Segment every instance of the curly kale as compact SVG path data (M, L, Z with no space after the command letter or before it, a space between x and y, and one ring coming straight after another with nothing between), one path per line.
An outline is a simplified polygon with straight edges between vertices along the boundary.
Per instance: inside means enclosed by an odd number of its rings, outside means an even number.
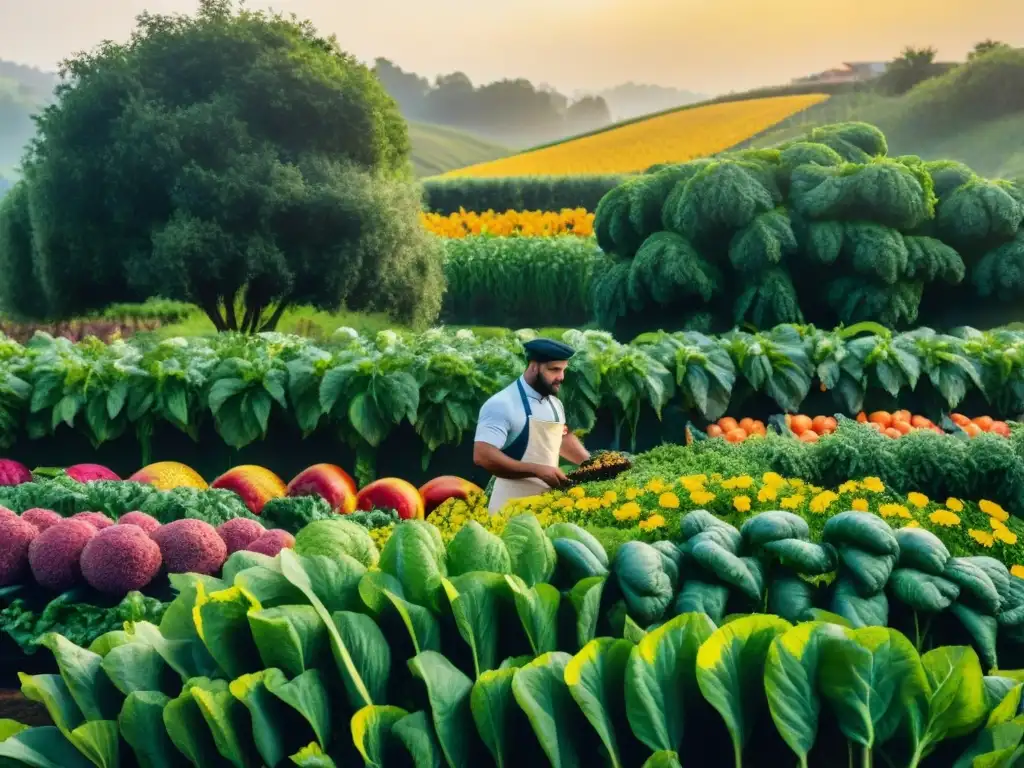
M261 519L251 513L239 496L231 491L220 489L201 490L185 487L180 487L172 490L153 494L144 502L140 510L156 519L163 524L182 519L196 519L204 521L215 527L233 518L242 517L257 520Z
M302 496L300 497L285 497L273 499L267 502L262 509L259 520L269 529L277 528L296 533L308 524L320 520L327 519L337 516L329 503L320 496Z
M357 524L361 525L370 530L378 528L386 527L392 524L397 524L400 520L398 513L393 510L385 510L375 509L375 510L355 512L347 516L346 519Z
M81 647L88 647L97 637L111 631L122 629L125 622L146 621L158 625L169 604L152 597L147 597L138 592L130 592L119 604L111 607L104 607L76 601L69 595L63 595L49 602L42 612L38 613L28 608L24 600L18 599L0 611L0 632L7 633L26 655L35 653L42 637L51 632L57 632Z

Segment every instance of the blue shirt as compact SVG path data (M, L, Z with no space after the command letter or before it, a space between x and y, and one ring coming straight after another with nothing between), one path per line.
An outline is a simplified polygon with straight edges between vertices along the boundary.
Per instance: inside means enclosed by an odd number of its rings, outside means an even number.
M490 398L483 406L479 414L475 437L475 441L489 444L503 450L513 443L526 427L527 419L517 385L513 383ZM533 417L539 420L565 423L564 408L556 396L543 397L525 381L525 378L520 378L529 401Z

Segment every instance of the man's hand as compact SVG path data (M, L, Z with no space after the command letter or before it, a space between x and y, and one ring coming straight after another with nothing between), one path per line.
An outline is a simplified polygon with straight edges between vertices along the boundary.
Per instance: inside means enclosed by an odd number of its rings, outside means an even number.
M562 488L569 482L566 476L558 466L547 466L536 464L531 466L534 476L546 483L550 487L554 489Z

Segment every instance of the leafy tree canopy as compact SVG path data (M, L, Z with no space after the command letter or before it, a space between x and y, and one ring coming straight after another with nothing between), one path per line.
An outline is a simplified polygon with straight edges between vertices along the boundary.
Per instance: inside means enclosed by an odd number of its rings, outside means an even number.
M232 0L201 0L195 17L142 14L128 43L108 42L63 64L56 101L41 114L38 134L24 161L33 248L8 254L7 261L30 258L35 268L17 272L37 274L53 313L66 316L155 295L197 303L220 329L250 331L273 328L286 305L305 304L332 311L353 303L391 312L407 322L429 321L439 309L442 277L434 248L415 226L419 197L409 181L407 128L397 108L371 72L304 21L237 8Z

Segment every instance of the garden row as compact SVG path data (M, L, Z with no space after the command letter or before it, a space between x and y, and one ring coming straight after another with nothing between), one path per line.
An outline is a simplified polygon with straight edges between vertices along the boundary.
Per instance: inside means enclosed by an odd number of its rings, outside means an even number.
M466 331L402 335L387 330L370 339L341 329L326 346L293 335L233 336L104 344L38 337L25 347L9 340L0 343L0 433L6 447L23 438L61 438L45 444L57 456L70 429L88 438L94 447L125 436L143 443L144 464L154 446L153 433L162 425L192 439L217 437L234 450L262 441L273 422L277 439L330 432L335 452L339 436L354 454L355 477L363 486L373 479L377 449L393 434L402 437L404 457L426 458L441 446L459 444L471 430L484 400L516 378L525 366L521 342L530 332L483 338ZM625 346L600 332L566 332L563 338L578 350L561 393L570 426L584 433L594 433L593 448L642 438L648 447L662 441L685 442L686 427L730 415L765 419L778 411L826 414L906 407L937 422L952 409L1006 419L1024 411L1024 334L1009 331L982 333L965 328L958 336L937 334L925 328L896 336L874 326L824 332L810 327L781 326L765 333L732 332L717 338L694 333L648 334ZM21 441L12 456L32 464L63 463L52 458L33 462L19 455L31 446ZM116 470L140 465L137 447L134 455L111 467ZM422 451L409 451L408 443L418 438ZM278 444L273 461L288 455ZM279 474L295 470L269 465ZM393 474L413 478L413 470Z
M822 544L809 543L797 517L779 512L752 518L738 533L706 513L684 517L682 544L630 542L610 557L575 525L542 531L533 515L513 517L500 538L470 524L445 545L437 529L424 521L402 521L379 552L363 528L340 519L312 524L336 529L274 556L236 551L218 576L187 574L171 577L178 594L156 623L134 620L82 647L54 633L44 639L59 672L20 676L24 695L44 705L54 725L29 729L1 720L0 755L17 765L112 768L127 765L505 765L531 760L556 765L723 765L722 755L733 753L735 765L836 764L857 751L862 765L967 766L1014 752L1022 741L1020 672L1011 671L1012 648L996 659L983 634L999 621L1009 640L1024 618L1024 581L999 571L987 558L952 558L923 531L892 532L873 515L853 512L831 518ZM872 578L870 562L891 560L893 591L928 629L908 637L868 610L852 620L813 609L783 563L813 549L842 562L833 605L866 603L858 579ZM757 613L714 620L708 613L724 586ZM763 612L765 605L784 605L798 623ZM774 564L769 578L748 551L764 553ZM947 609L923 603L946 588ZM971 644L946 645L960 635Z
M886 139L874 126L854 123L821 127L802 139L771 150L748 150L652 169L609 190L597 207L593 225L602 254L569 236L529 245L515 242L488 243L489 236L464 237L448 270L453 293L446 316L459 323L479 322L505 308L516 319L548 263L573 287L564 308L543 289L538 300L550 326L585 313L603 329L629 335L657 329L717 332L748 323L762 329L781 323L849 324L868 320L903 329L918 322L943 328L966 324L993 326L1020 319L1014 301L1024 293L1024 228L1024 189L1012 182L982 179L961 163L888 156ZM464 226L451 219L436 219L445 233L480 231L481 221L470 216ZM507 217L494 224L494 234L507 234L515 222ZM473 274L488 269L501 275L492 282ZM551 213L547 231L557 231L558 214ZM486 299L493 295L493 312L485 312ZM470 262L466 252L480 251Z

